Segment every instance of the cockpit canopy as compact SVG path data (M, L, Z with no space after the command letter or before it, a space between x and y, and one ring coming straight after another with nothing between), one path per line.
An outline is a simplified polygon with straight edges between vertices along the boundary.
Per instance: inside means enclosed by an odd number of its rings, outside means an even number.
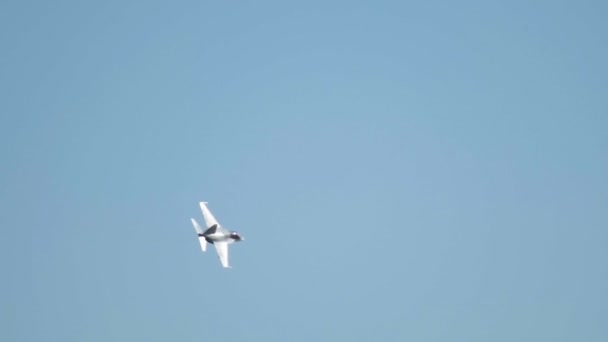
M238 241L242 240L242 238L239 234L238 232L231 232L230 235L231 238Z

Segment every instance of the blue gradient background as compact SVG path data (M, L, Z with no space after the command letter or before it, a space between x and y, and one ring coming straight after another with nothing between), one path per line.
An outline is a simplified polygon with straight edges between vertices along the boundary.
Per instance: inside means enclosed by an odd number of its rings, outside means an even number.
M303 2L137 1L6 1L0 2L0 174L1 280L0 341L608 341L608 65L608 4L604 1L445 1L395 2L311 1ZM201 254L189 217L200 219L199 200L206 200L222 225L241 232L247 240L231 247L232 270L222 270L214 252Z

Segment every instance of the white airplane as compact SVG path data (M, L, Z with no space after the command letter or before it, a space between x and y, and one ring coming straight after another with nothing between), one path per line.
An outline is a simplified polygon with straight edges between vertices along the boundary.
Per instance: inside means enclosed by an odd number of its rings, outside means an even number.
M228 230L221 226L214 217L207 207L208 202L199 202L207 228L204 231L195 220L191 218L192 223L197 233L202 250L204 253L206 251L207 243L213 244L215 247L223 268L232 268L229 266L228 249L228 245L238 241L245 240L237 232Z

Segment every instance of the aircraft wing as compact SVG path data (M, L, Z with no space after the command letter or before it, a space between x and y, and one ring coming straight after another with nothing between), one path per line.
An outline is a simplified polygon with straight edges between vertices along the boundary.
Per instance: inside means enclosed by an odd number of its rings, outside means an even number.
M219 225L217 221L213 215L210 211L207 206L207 202L200 202L199 204L203 214L204 219L206 224L206 228L210 228L214 225Z
M228 243L226 242L215 242L214 245L216 249L218 255L220 259L221 263L224 268L230 268L229 264L228 251Z

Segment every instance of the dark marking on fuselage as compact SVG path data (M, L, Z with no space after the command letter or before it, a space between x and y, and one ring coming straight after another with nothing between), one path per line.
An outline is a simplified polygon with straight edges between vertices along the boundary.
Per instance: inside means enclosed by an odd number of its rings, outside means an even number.
M200 237L206 238L205 239L206 241L211 244L213 244L215 243L203 234L196 234Z

